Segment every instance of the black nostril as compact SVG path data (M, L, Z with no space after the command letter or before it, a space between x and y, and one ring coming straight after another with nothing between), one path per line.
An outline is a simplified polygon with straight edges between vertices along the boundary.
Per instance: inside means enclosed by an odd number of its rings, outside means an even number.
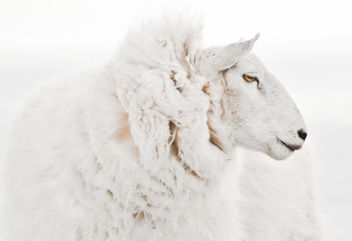
M297 131L298 135L301 139L305 140L307 136L307 133L302 129L301 129Z

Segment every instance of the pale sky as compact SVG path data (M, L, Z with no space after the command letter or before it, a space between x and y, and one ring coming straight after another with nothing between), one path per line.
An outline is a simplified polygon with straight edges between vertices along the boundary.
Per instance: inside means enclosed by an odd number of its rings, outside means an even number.
M132 0L119 1L113 0L15 0L8 1L2 0L0 10L1 48L8 47L43 46L68 45L77 44L114 46L134 20L141 19L145 16L155 15L163 8L178 8L183 12L189 9L193 12L203 13L205 17L205 39L211 43L231 41L238 38L250 36L257 32L264 33L265 39L278 41L295 39L301 42L321 41L325 43L339 40L339 46L329 46L338 49L341 45L346 46L352 39L351 23L352 19L351 15L352 5L350 0L305 0L285 1L275 0L255 1L251 0L233 1L218 0L214 1L200 0L188 1L184 0L178 1L148 0L150 1Z

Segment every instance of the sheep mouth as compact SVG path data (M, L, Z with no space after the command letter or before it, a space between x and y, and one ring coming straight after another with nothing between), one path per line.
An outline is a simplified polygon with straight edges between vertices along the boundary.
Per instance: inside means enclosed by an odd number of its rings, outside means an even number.
M297 145L289 144L285 142L278 138L277 137L278 142L284 146L292 152L296 151L294 150L298 150L303 146L301 145Z

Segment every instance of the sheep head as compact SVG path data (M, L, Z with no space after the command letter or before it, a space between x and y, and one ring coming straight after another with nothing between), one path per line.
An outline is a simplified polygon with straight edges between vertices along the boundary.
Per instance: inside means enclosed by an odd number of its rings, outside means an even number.
M304 121L294 102L276 77L268 71L259 59L250 52L259 35L257 34L255 37L249 40L231 44L224 47L214 47L198 51L195 57L195 68L198 74L209 80L209 89L205 90L211 95L211 88L218 88L220 84L222 88L220 99L221 105L212 105L213 110L209 113L218 113L222 112L222 120L212 121L210 116L210 121L217 124L210 124L210 130L214 132L219 143L226 142L233 146L237 145L266 153L273 158L279 160L285 159L295 151L301 148L307 135Z

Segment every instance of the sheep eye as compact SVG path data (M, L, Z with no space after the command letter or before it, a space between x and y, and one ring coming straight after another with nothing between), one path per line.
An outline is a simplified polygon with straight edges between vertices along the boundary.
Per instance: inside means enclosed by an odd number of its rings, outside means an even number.
M259 82L259 81L257 77L256 76L252 76L245 74L242 75L242 76L245 81L247 82L251 82L256 81L258 84Z

